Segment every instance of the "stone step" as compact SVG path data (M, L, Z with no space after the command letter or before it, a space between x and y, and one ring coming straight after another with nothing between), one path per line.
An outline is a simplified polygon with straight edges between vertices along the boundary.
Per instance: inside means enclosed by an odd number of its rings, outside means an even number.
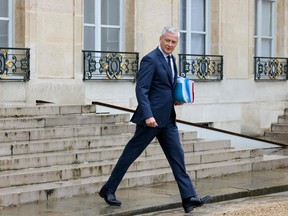
M67 164L44 167L32 167L27 169L4 171L0 172L0 188L5 187L18 186L26 184L32 184L57 181L66 181L74 179L91 177L94 176L109 175L118 158L116 158L108 161L106 160L87 162L81 162L73 164ZM243 159L259 157L263 155L261 150L257 149L244 149L240 150L230 149L225 149L227 150L207 151L205 153L195 152L190 152L185 154L185 161L187 165L193 164L212 163L229 160ZM169 165L164 155L156 155L146 156L145 152L129 167L129 172L140 172L144 170L149 170L165 168L169 168Z
M47 105L43 106L35 106L9 107L0 107L0 116L1 118L10 117L20 117L31 116L56 115L74 114L89 113L96 113L96 106L94 105L63 105L59 106L55 105Z
M190 152L202 152L214 150L231 149L232 149L230 140L198 140L194 139L196 140L181 140L183 148L183 151L184 149L185 153ZM150 146L149 147L145 149L145 152L146 156L158 154L158 155L162 155L163 154L163 150L160 148L158 143L155 144L158 146L154 147Z
M274 137L270 136L272 137L266 136L262 136L260 137L256 137L264 140L270 141L274 143L275 142L285 146L286 144L288 147L288 139L286 138L281 139L279 138Z
M210 140L206 139L206 140L203 139L199 139L192 142L193 146L193 151L197 152L198 151L214 150L221 149L230 149L231 147L231 141L229 140Z
M60 151L67 151L85 149L87 150L97 148L99 149L103 147L105 148L110 147L122 146L127 143L130 138L131 138L131 134L116 134L118 135L100 136L94 136L76 137L66 138L52 139L40 140L24 141L12 142L0 143L0 156L7 156L29 154L44 153Z
M106 150L101 149L81 150L70 151L62 152L40 153L36 154L24 155L8 156L4 156L0 158L0 163L1 171L11 170L40 167L56 166L68 164L74 164L91 162L96 161L108 160L112 160L118 157L122 153L123 148L119 148L113 147L115 148L110 148Z
M0 171L23 169L43 167L64 165L67 164L74 164L92 162L106 160L111 160L118 159L122 152L124 147L124 146L105 147L100 148L82 149L77 150L57 151L52 152L29 154L30 155L24 154L9 156L4 156L0 157ZM207 153L207 146L211 145L212 141L209 142L191 143L191 141L183 141L183 147L184 151L188 152L197 152L200 148L194 147L201 145L203 150L204 148ZM163 155L162 149L156 141L152 144L144 151L143 156L148 156ZM214 141L216 147L222 145L220 141ZM227 148L223 148L223 150L229 150L229 149L227 144ZM216 152L216 150L212 149L210 151ZM200 153L204 154L202 150ZM226 158L222 156L220 157Z
M281 132L288 133L288 122L287 124L281 123L283 124L277 123L279 124L272 124L271 127L271 131L274 132Z
M39 128L59 126L78 125L102 124L116 123L125 123L129 122L130 118L130 114L104 114L88 113L83 114L63 115L38 116L28 117L11 118L13 117L5 118L0 118L0 130L5 130L31 128Z
M231 161L222 162L214 163L200 164L188 167L187 170L196 170L194 179L200 179L210 177L216 177L231 174L242 172L247 172L264 170L268 170L280 168L288 166L288 156L270 155L263 155L263 157L257 157L249 159L242 159Z
M37 201L55 199L66 198L78 195L84 195L97 193L107 179L109 175L98 176L68 181L62 181L39 184L27 185L16 187L0 188L0 205L4 207L14 205ZM188 166L187 170L192 179L199 179L206 176L211 177L220 175L226 175L234 173L257 171L265 169L267 170L287 166L288 164L288 158L283 156L273 157L266 156L263 158L258 158L243 160L238 160L226 162L212 163L214 164L194 165ZM170 168L151 170L147 170L139 172L130 172L125 175L123 180L119 187L120 188L127 188L151 184L155 184L163 182L169 182L174 181L174 178ZM208 176L208 169L211 173Z
M96 136L74 137L68 138L50 139L40 140L24 141L0 143L0 156L6 156L41 153L58 151L62 151L82 149L91 149L95 148L123 146L127 143L132 136L129 132L124 134L120 134L104 136ZM219 140L218 143L215 139L210 141L204 141L205 144L201 146L195 144L191 147L199 149L204 148L209 149L222 148L229 148L231 144L229 140ZM197 142L197 132L193 131L179 131L180 141L192 141ZM156 139L153 141L156 142Z
M265 135L258 138L263 139L269 141L278 143L281 145L288 145L288 108L285 108L284 111L284 115L278 117L278 123L271 124L271 131L268 131L263 134Z
M288 140L288 133L286 132L273 132L269 131L271 132L265 132L265 137L269 137L274 139L277 140L277 139L284 140Z
M130 124L124 123L126 124L111 124L103 125L105 124L97 125L86 125L80 126L82 125L66 126L60 126L48 128L41 128L10 130L0 130L0 142L7 142L24 141L41 140L50 139L75 137L79 137L95 135L100 136L104 135L108 135L128 133L133 133L135 130L135 124Z
M16 205L27 202L68 197L93 193L97 192L110 175L113 168L123 150L124 146L132 136L136 126L130 123L130 114L96 114L96 106L60 106L41 106L17 108L0 108L0 206ZM197 131L179 131L180 138L185 152L185 159L187 171L192 179L204 178L263 169L271 169L286 166L288 158L268 158L263 155L263 149L232 149L230 140L203 140L197 139ZM160 146L155 139L129 169L119 188L130 187L174 181L174 177Z
M288 115L282 115L284 116L279 116L278 119L278 123L286 123L287 125L288 121Z

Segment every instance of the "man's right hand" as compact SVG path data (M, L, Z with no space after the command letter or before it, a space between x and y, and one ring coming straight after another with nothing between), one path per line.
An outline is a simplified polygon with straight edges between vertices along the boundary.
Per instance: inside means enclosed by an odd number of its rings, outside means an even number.
M157 127L158 125L155 119L153 118L155 117L151 117L146 119L145 118L145 122L148 127Z

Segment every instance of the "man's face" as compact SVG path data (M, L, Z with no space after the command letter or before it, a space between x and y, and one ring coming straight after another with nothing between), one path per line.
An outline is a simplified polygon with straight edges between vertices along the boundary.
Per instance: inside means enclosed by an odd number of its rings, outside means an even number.
M160 39L160 46L163 51L168 55L172 53L176 46L177 46L179 38L178 37L178 33L174 33L166 32L166 33L163 37L161 34Z

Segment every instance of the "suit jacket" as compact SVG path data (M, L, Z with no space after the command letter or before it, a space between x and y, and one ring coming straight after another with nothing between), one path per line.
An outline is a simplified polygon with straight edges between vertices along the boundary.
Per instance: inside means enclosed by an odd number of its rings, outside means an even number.
M142 125L146 125L144 120L150 117L154 117L159 127L165 127L167 123L171 118L176 119L173 96L173 88L175 87L177 76L177 69L174 56L173 58L174 66L174 81L172 82L171 70L168 65L166 60L159 48L158 47L152 51L142 58L140 65L140 68L137 74L136 85L136 95L138 103L137 109L132 117L131 121L137 124Z

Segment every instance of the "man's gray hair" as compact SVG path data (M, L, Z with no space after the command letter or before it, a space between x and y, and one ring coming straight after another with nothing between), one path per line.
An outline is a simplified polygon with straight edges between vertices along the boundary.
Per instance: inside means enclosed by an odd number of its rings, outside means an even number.
M175 34L175 32L178 36L179 38L180 36L180 34L176 27L172 26L168 26L164 27L164 29L162 30L162 34L160 35L164 36L165 36L165 35L167 32Z

